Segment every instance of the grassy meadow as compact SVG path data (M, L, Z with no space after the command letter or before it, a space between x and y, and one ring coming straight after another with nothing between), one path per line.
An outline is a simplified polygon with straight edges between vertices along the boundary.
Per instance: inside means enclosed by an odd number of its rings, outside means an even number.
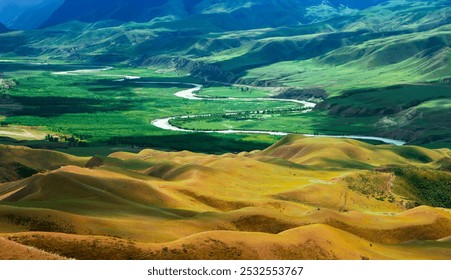
M187 149L205 152L223 152L261 149L276 141L277 137L268 136L226 135L207 135L164 131L153 126L150 120L171 116L197 114L221 114L225 112L238 112L255 110L288 109L299 106L284 102L239 102L230 100L206 101L186 100L173 95L184 88L176 85L154 84L144 84L139 82L196 82L198 81L185 75L170 72L158 74L155 69L135 69L118 67L110 70L92 73L81 73L74 75L57 75L52 72L93 68L85 65L64 65L60 64L44 65L31 64L27 62L0 62L5 78L14 80L16 86L4 92L2 96L18 106L13 112L2 117L3 130L22 129L19 127L31 127L45 134L53 134L64 137L75 137L86 146L133 146L180 150ZM213 97L224 96L244 97L246 93L240 88L211 85L200 94ZM251 94L257 97L268 96L268 91L253 89ZM142 76L140 80L117 81L125 76ZM77 153L80 149L70 148ZM53 144L58 149L61 145Z

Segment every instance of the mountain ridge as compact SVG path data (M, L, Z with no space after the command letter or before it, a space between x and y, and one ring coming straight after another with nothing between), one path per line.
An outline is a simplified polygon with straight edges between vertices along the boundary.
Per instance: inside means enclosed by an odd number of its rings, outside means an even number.
M255 16L273 19L267 23L273 22L278 18L274 15L283 15L281 24L302 22L306 15L308 7L319 7L318 9L340 10L349 9L364 9L385 2L386 0L357 1L351 0L337 0L329 1L309 0L310 1L290 0L267 1L263 4L258 1L235 1L231 3L227 1L220 2L207 0L185 1L187 0L160 0L149 2L150 1L136 0L128 1L122 0L106 1L102 0L94 1L81 0L83 1L66 0L49 18L41 27L45 27L62 23L72 20L78 20L88 22L93 22L103 20L112 20L146 22L158 17L165 16L173 16L177 19L183 19L191 16L204 17L215 20L208 15L227 14L231 14L231 19L242 20L246 21L246 17L252 18L254 14ZM260 25L255 22L256 26Z
M102 10L80 9L81 18L69 18L61 18L61 24L23 34L17 34L14 43L5 45L3 52L13 52L17 55L47 56L53 58L84 61L101 64L112 63L129 63L138 66L173 64L195 76L221 82L266 85L285 85L297 87L302 86L299 80L308 81L306 87L317 86L309 81L314 76L304 77L303 72L308 75L318 67L325 67L335 72L334 68L343 67L360 73L362 69L370 72L387 67L399 67L401 73L405 73L408 83L447 78L447 55L450 45L449 35L451 23L450 10L445 1L373 1L363 6L356 1L309 1L303 5L321 6L317 11L326 11L325 6L342 8L342 3L365 9L336 14L319 13L309 20L304 16L309 13L304 6L287 11L298 0L269 1L266 6L254 4L246 6L248 2L242 1L243 7L229 11L228 2L198 1L188 3L180 0L171 1L163 0L146 4L154 12L147 15L166 16L143 23L125 22L134 17L134 13L127 13L131 18L120 18L124 6L127 1L117 0L106 5L107 13ZM53 14L56 18L62 11L73 12L71 5L97 5L106 2L80 1L67 1ZM433 56L434 65L423 69L410 62L420 61ZM72 20L81 19L86 11L92 11L92 23L83 23ZM280 23L265 17L272 17L284 10ZM47 44L48 37L60 43ZM146 15L146 7L135 11ZM401 69L409 69L414 75L407 76L407 71ZM277 65L287 63L282 69ZM307 70L293 71L301 67ZM115 9L116 2L122 5ZM135 5L142 2L136 0Z

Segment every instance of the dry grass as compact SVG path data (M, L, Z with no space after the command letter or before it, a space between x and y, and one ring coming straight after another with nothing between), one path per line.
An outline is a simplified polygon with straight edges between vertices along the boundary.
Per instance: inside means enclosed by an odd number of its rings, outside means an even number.
M430 150L413 147L373 146L356 141L335 139L317 139L289 136L265 151L239 154L210 155L187 152L163 152L146 149L139 154L117 152L87 169L76 165L86 160L51 152L19 149L3 158L29 164L30 158L44 157L43 161L49 168L54 160L54 169L20 180L0 184L0 233L14 241L70 258L83 259L444 259L450 259L451 214L449 210L424 206L413 208L401 193L407 186L397 184L397 175L389 168L410 166L426 169L438 168L436 162L450 157L450 150Z
M0 259L3 260L61 260L68 259L55 254L46 252L42 250L29 246L23 245L7 239L0 237Z

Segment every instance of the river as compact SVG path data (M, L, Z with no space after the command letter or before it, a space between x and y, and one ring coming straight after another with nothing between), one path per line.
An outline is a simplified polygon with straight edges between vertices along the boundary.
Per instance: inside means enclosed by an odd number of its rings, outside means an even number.
M146 83L155 84L171 84L188 85L193 86L193 88L180 91L174 94L178 97L193 100L209 100L214 101L229 100L246 101L250 102L257 101L268 101L291 102L301 104L306 108L303 112L305 113L309 112L314 108L316 104L311 102L291 99L265 98L205 98L194 94L202 89L202 85L197 84L177 83L173 83L171 82L167 83L139 82L142 84ZM185 116L179 116L169 117L153 120L152 124L157 127L166 130L187 132L208 133L231 134L237 133L254 134L266 134L271 135L284 136L292 133L276 131L240 130L217 130L213 131L207 130L192 130L180 128L170 124L170 120L181 118L200 117L197 115L189 115ZM370 136L352 135L325 135L299 134L307 137L328 138L344 138L360 140L368 140L379 141L388 144L398 145L399 147L407 143L404 141L386 138ZM229 115L238 114L236 113L230 113ZM207 117L211 115L202 115Z
M186 99L192 100L215 101L232 100L249 102L260 101L267 101L290 102L304 105L304 113L310 112L314 108L316 104L311 102L293 99L265 98L235 98L231 97L225 98L208 98L197 95L196 92L200 91L203 86L199 84L191 83L167 82L134 82L137 84L162 84L173 85L192 86L192 88L179 91L175 93L175 96ZM242 130L216 130L212 131L208 130L192 130L180 128L170 124L170 120L181 118L200 117L197 115L189 115L185 116L175 116L156 119L151 122L154 126L164 130L188 132L205 133L234 134L238 133L253 134L262 134L283 136L294 133L275 131ZM360 140L370 140L379 141L387 144L391 144L399 146L406 144L406 141L371 136L351 135L324 135L300 134L308 137L329 138L344 138ZM56 75L74 75L93 74L113 69L113 67L102 67L104 68L92 69L86 69L70 71L56 72L52 73ZM133 76L121 76L124 78L115 81L120 82L127 80L137 80L141 77ZM229 113L229 115L237 114L239 113ZM211 116L207 114L201 116Z

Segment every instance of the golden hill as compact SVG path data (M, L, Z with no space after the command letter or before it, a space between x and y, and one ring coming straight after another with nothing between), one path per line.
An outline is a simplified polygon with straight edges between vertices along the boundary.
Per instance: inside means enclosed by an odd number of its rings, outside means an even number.
M24 147L8 146L0 144L0 182L13 181L30 176L39 172L53 170L66 165L76 165L83 166L88 159L73 156L57 152L45 150L32 149Z
M37 259L42 260L62 260L66 258L37 249L33 247L27 246L8 240L4 238L0 238L0 259L5 260L33 260Z
M383 145L377 146L354 140L349 139L345 140L339 140L331 138L323 138L301 137L294 135L289 135L274 145L263 152L258 154L258 157L265 157L278 158L288 160L299 164L310 165L323 168L332 168L336 167L345 168L369 168L382 165L405 164L427 163L451 156L449 150L444 149L440 150L430 150L425 148L414 146L406 146L400 147L389 145Z
M11 179L0 184L0 235L15 242L34 247L69 258L90 259L310 259L449 259L451 255L451 204L451 173L444 167L450 159L450 150L432 150L416 147L375 146L352 140L307 138L298 136L288 136L264 151L236 154L211 155L188 152L165 152L146 149L136 154L120 152L114 153L107 157L78 158L54 152L2 146L5 152L0 156L5 164L17 162L36 170L36 174ZM113 254L115 247L122 249Z

